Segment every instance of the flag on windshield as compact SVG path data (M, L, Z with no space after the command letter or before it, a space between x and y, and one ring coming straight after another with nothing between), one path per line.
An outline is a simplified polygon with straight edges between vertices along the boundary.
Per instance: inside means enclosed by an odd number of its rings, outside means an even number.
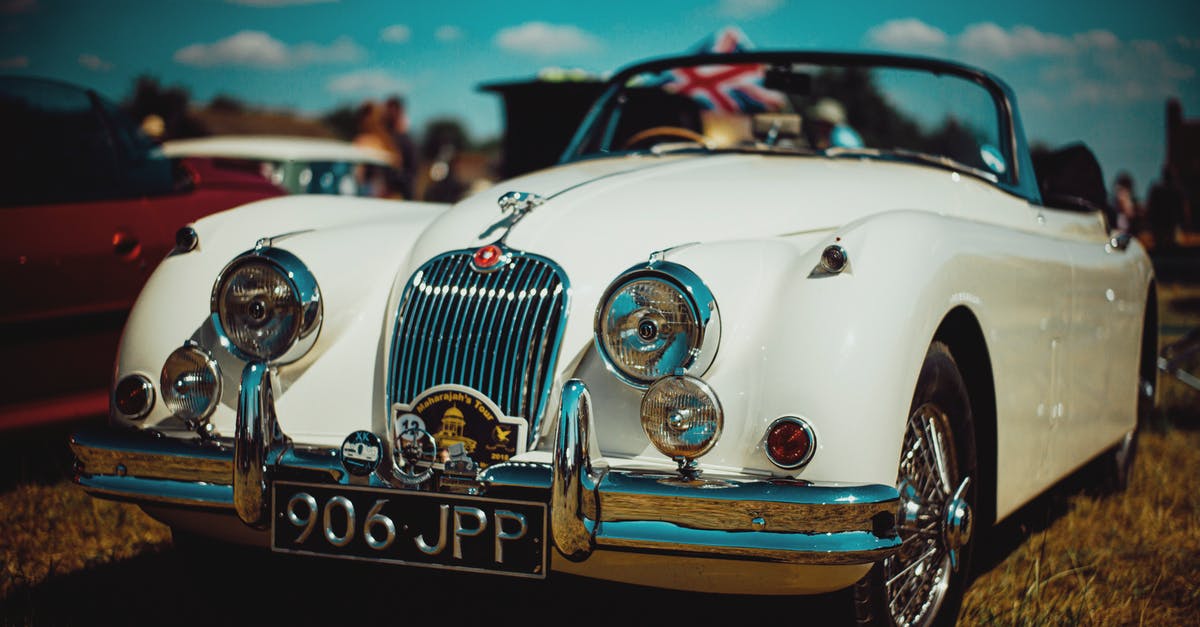
M764 66L757 64L741 65L718 65L681 68L668 72L662 85L667 91L688 96L700 103L704 108L715 111L753 113L779 110L784 104L783 97L777 92L765 89L762 84ZM743 32L735 27L727 27L703 40L691 50L695 53L735 53L749 51L753 46Z

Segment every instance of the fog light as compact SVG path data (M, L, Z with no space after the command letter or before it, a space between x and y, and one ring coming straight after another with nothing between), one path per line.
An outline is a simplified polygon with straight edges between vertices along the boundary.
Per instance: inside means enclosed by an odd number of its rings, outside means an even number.
M151 381L146 377L140 374L133 374L122 378L114 388L113 397L113 406L122 417L133 420L144 418L153 406L155 399L155 393Z
M801 418L792 416L785 416L775 420L768 429L765 445L767 456L774 464L784 469L795 469L806 465L813 457L816 447L815 433L807 422Z
M217 363L204 351L194 344L189 344L175 350L167 359L161 372L160 383L164 403L175 416L192 425L205 419L214 411L221 393L221 378Z
M723 412L717 397L711 388L701 380L688 376L668 376L657 380L647 389L641 404L641 422L646 435L654 446L665 455L682 463L689 462L705 454L716 442L723 428Z

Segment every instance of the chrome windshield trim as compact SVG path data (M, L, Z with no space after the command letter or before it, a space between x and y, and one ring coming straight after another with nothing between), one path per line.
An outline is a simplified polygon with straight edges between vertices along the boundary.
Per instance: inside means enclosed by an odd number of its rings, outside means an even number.
M617 104L617 97L629 79L639 74L660 72L679 65L709 65L783 62L860 67L885 67L951 75L979 85L991 94L996 109L999 137L1004 158L1011 166L1011 178L993 183L1000 189L1026 199L1035 204L1041 204L1041 196L1037 183L1014 92L1010 86L997 76L983 69L947 60L911 55L876 53L826 52L797 50L762 50L736 53L687 55L656 58L623 67L610 77L607 85L585 116L559 160L559 164L596 157L583 152L593 137L612 130L598 128L601 117Z

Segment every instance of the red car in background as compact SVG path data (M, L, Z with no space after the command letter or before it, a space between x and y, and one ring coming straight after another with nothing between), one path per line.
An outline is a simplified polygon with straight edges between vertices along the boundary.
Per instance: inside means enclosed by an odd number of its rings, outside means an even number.
M0 430L105 414L114 355L125 317L153 268L173 249L179 229L200 217L255 200L280 195L284 192L261 177L234 172L197 172L169 159L112 103L91 90L56 81L30 77L0 76L0 245L0 360L5 375L0 378Z

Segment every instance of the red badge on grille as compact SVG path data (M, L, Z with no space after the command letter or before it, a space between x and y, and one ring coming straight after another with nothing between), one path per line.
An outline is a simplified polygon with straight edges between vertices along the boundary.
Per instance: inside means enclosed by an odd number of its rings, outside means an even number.
M495 266L502 261L504 255L500 247L494 244L489 244L478 249L473 256L473 262L476 267L480 269L489 269Z

